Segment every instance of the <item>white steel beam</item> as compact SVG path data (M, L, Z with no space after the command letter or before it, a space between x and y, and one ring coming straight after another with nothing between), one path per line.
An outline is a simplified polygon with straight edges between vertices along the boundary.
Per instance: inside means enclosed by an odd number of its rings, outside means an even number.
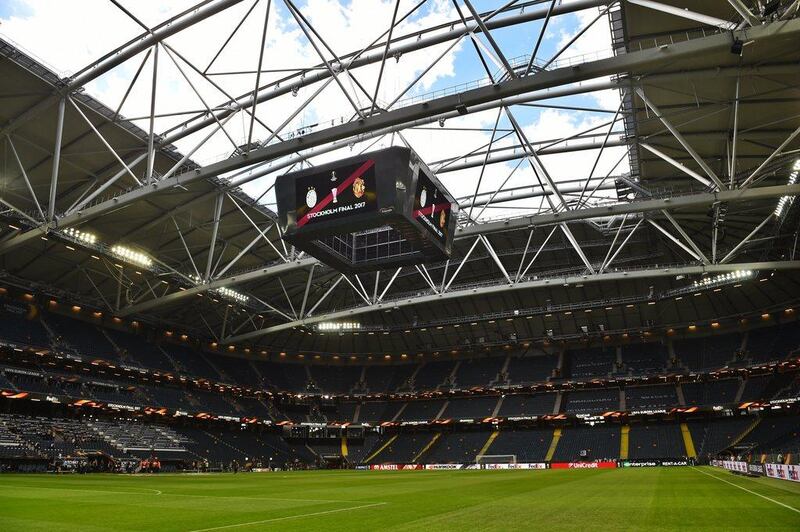
M525 102L523 94L614 74L669 64L680 58L692 57L730 48L730 34L719 34L674 44L664 48L650 49L585 63L579 68L567 67L541 72L534 76L523 77L412 105L310 133L252 151L245 156L232 157L197 170L157 182L151 186L137 189L119 196L112 201L102 202L60 220L61 226L94 217L123 205L162 191L200 179L221 175L250 165L268 161L303 150L346 139L350 142L369 132L383 133L396 126L404 126L422 121L434 121L439 117L459 116L459 109L467 108L471 112L495 108L513 103L515 98ZM779 24L771 24L750 28L739 36L754 41L764 41L791 36L800 33L800 20L793 19ZM0 246L0 254L28 238L23 235ZM236 182L239 186L258 176L249 176Z
M492 286L470 287L445 293L411 297L367 306L351 308L281 324L227 338L226 342L235 343L251 341L266 335L297 327L307 327L319 322L346 319L391 308L400 308L441 303L447 300L469 297L477 297L500 293L508 293L513 291L557 287L579 283L596 283L626 280L654 279L664 277L725 273L740 270L800 270L800 261L767 261L745 263L667 267L643 270L618 271L592 275L575 275L526 281L509 285L504 282Z
M196 10L185 12L186 16L167 24L163 24L151 31L147 31L131 40L124 45L107 54L99 61L89 65L67 83L66 87L60 88L21 114L5 123L0 131L0 134L6 134L16 129L29 120L49 108L65 95L74 91L163 40L234 5L243 0L218 0L205 7L199 7L209 2L201 2Z
M680 240L665 229L659 224L655 221L651 219L647 219L648 223L668 238L696 260L701 261L701 257Z
M54 218L59 169L60 159L60 155L62 144L64 118L66 101L66 96L59 100L57 117L56 130L51 177L47 219L52 222Z
M478 235L543 226L555 225L543 244L519 276L523 278L561 222L671 209L712 205L720 201L735 202L777 198L786 195L800 195L800 184L753 188L745 190L728 190L719 192L696 194L663 199L647 200L637 202L526 217L510 220L480 224L457 230L456 239L470 238ZM224 286L230 287L252 281L271 277L319 263L315 258L306 258L266 267L249 272L219 279L125 308L120 311L120 316L126 316L181 301L188 297ZM446 293L479 241L476 237L467 253L441 291ZM399 267L377 301L381 301L399 273Z
M639 213L712 205L718 202L750 201L775 198L785 195L800 195L800 184L728 190L684 195L667 198L647 200L581 209L564 212L524 216L517 218L479 224L457 229L455 238L465 238L479 234L487 234L557 224L563 222L606 217L615 215Z
M685 231L675 218L671 215L665 210L661 210L662 214L667 218L686 242L702 260L705 264L709 264L710 262L704 253L700 249L694 241Z
M771 213L743 239L722 259L720 260L720 264L724 264L734 257L738 251L760 231L768 222L774 218L774 213Z
M639 87L636 92L645 104L654 112L656 116L673 135L688 153L703 170L719 189L725 189L726 187L716 174L692 147L678 130L649 99L645 94L643 89Z
M740 0L728 0L728 2L750 26L756 26L762 23L760 19L752 13L748 7Z
M677 17L688 19L698 23L717 27L724 30L732 30L736 28L736 24L726 20L695 12L689 10L681 7L665 4L649 0L627 0L628 3L673 15Z

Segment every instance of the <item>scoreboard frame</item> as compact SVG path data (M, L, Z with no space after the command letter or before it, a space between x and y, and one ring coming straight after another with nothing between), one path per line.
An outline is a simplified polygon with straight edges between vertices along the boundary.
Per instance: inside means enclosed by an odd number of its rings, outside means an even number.
M284 240L340 271L347 272L375 271L400 266L448 259L451 254L458 210L457 202L415 152L406 147L391 147L279 176L275 184L278 207L278 219Z

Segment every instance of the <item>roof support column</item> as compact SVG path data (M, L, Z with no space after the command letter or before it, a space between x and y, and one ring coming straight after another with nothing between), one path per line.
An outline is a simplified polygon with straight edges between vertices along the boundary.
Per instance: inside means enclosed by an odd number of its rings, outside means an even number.
M48 220L52 221L54 217L60 159L63 131L63 126L66 102L66 98L64 97L59 100L58 109L53 159L48 208Z
M153 60L153 67L151 87L150 109L149 130L147 150L147 164L146 183L150 184L152 180L155 157L155 147L154 143L155 135L154 125L155 117L155 111L157 87L158 63L158 55L159 47L156 43L154 47Z
M224 196L221 193L217 195L215 206L213 222L212 234L209 249L205 274L205 280L207 283L210 279L216 242L223 203Z

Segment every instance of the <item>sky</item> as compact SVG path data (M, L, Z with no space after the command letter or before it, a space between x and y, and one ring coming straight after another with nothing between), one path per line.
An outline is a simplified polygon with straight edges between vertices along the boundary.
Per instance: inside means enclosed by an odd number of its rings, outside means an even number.
M254 89L265 20L268 15L260 85L280 79L292 70L320 64L320 56L295 19L285 0L247 0L166 40L158 53L156 113L164 116L156 120L156 131L162 133L178 127L185 118L226 101L226 95L241 95ZM109 0L0 0L0 34L64 76L71 75L142 32L142 28ZM447 120L442 128L435 122L425 127L350 146L310 159L313 164L346 157L364 150L408 143L435 170L435 162L450 157L459 157L490 142L492 125L498 122L498 147L516 144L507 115L494 109ZM255 116L272 129L289 120L282 134L352 118L355 106L369 109L371 100L356 87L358 82L371 97L375 90L380 66L376 64L337 76L351 98L347 99L338 83L332 81L293 118L288 120L322 85L318 83L258 105ZM338 57L362 49L388 31L395 8L395 0L292 0L323 40L313 40L327 61L335 61L326 44ZM514 106L511 110L531 142L553 141L609 122L621 99L616 90L537 102L551 105L596 108L606 112L594 112ZM85 91L115 110L131 87L119 112L147 131L153 73L154 54L139 54L88 84ZM466 84L488 83L487 73L469 39L462 39L405 94L420 97ZM527 161L489 164L482 174L479 167L437 174L455 197L535 185L537 181ZM624 148L606 148L598 161L596 149L542 156L543 165L556 182L586 178L596 164L593 176L614 175L628 171ZM189 135L175 145L202 165L226 158L249 137L250 119L239 112L198 149L210 130ZM394 101L452 42L387 59L376 99L382 106ZM452 0L428 0L394 29L394 38L442 24L445 32L460 17ZM596 8L551 18L537 57L546 61L600 13ZM560 56L571 61L591 60L611 55L608 20L603 16ZM541 20L491 32L506 58L529 57L543 24ZM145 2L119 0L122 5L150 28L198 1ZM508 202L481 210L482 220L537 212L541 198ZM274 208L271 186L283 169L245 184L243 190ZM253 139L264 143L271 135L260 123L253 124ZM398 19L418 5L418 0L399 0ZM506 2L475 1L477 11L493 10ZM214 57L242 19L242 25L214 60ZM597 199L615 198L613 190L598 192ZM491 48L485 37L478 35L483 51ZM462 0L456 0L463 13L470 13ZM605 135L609 128L603 125L593 132ZM208 80L194 71L193 66L208 73ZM501 68L487 59L492 74ZM141 72L135 83L130 84L141 66ZM614 131L620 134L620 121Z

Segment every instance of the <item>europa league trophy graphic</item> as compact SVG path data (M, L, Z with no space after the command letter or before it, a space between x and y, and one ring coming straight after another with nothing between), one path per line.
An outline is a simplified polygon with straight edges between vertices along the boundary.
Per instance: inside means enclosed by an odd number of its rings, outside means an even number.
M331 188L332 199L332 203L337 203L337 193L338 195L337 187L332 187L334 188ZM332 171L331 174L331 181L334 182L337 180L336 171Z

